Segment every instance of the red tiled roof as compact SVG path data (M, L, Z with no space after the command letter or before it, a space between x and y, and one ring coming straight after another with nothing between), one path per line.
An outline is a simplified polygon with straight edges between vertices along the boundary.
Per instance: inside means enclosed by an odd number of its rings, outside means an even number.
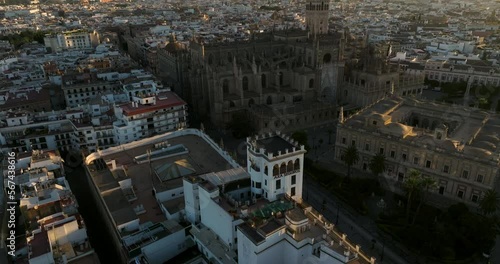
M178 95L173 92L161 92L156 98L156 105L148 104L150 105L138 105L138 107L132 107L132 103L124 104L120 106L123 110L123 114L127 116L131 116L146 113L177 106L184 105L186 104ZM158 99L165 97L167 99Z

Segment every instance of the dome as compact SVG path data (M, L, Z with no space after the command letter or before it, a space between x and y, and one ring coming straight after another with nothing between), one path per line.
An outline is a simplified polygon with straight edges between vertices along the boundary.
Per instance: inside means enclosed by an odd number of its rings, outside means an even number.
M403 136L407 134L411 131L411 128L407 126L403 125L399 123L391 123L387 125L386 125L383 130L389 133L394 135Z
M444 140L440 141L436 141L436 144L437 142L439 148L441 148L445 150L453 151L457 150L456 147L456 145L450 140Z
M169 42L165 47L166 50L171 53L175 53L176 52L182 50L182 45L180 43L176 42Z
M372 112L372 114L368 117L372 120L374 120L381 123L382 124L384 124L387 119L388 121L389 117L389 116L381 114L377 112Z

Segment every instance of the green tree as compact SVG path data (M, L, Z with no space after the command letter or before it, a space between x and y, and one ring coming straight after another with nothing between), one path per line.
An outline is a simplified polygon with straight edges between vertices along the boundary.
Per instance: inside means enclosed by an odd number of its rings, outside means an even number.
M372 173L377 177L382 173L385 171L386 167L385 157L383 154L379 153L377 155L373 156L370 162L369 167Z
M408 171L407 176L404 182L404 187L406 191L407 198L406 209L406 221L408 225L410 222L410 214L412 202L415 194L420 192L422 188L422 180L421 172L417 170L413 169L412 169Z
M412 225L414 225L417 217L423 204L427 201L429 191L433 190L437 188L437 183L435 179L431 177L421 177L420 180L420 190L419 197L420 195L419 203L416 210L412 221Z
M360 158L359 153L355 145L352 145L348 147L344 153L344 158L343 160L347 167L348 168L347 173L347 177L349 178L351 174L351 170L352 166L356 164L359 160Z
M308 143L308 137L307 132L303 131L295 131L291 136L293 140L297 141L300 145L304 145L305 149L308 150L310 149Z
M481 211L484 215L491 215L495 213L500 207L500 198L495 190L488 190L480 201L479 203L479 207Z
M242 138L247 137L255 133L255 131L252 125L251 121L245 113L241 112L240 112L233 115L231 120L226 126L226 128L231 130L234 137L237 138Z

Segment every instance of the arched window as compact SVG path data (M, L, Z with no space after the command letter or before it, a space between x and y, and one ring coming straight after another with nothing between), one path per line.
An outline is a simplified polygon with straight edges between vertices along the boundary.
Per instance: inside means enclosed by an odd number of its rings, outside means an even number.
M264 168L264 174L267 175L268 175L268 168L266 165Z
M433 130L437 127L438 123L437 121L433 121L431 125L431 130Z
M323 63L327 63L331 62L331 55L330 53L326 53L323 57Z
M285 173L286 173L286 165L283 161L283 163L281 163L280 168L280 174Z
M314 86L314 80L312 77L309 81L309 88L313 88Z
M267 78L265 74L262 74L261 79L262 88L266 88L267 86L267 82L266 78Z
M279 166L278 165L274 165L273 168L273 176L278 176L279 174Z
M294 163L294 170L300 170L300 160L298 159L296 159Z
M228 94L229 92L229 81L226 79L224 79L223 82L223 94Z
M248 91L249 87L249 81L247 76L244 76L242 80L242 87L244 91Z
M425 129L429 128L429 120L428 119L424 119L422 123L422 128L427 128Z
M273 104L272 103L272 97L270 96L268 96L266 104L267 103L269 105Z
M293 161L290 160L287 165L287 172L290 172L294 170L294 165Z

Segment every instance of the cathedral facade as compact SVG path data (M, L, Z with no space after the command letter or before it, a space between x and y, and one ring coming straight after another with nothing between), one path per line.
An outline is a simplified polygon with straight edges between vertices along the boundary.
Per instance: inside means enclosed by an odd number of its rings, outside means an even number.
M229 122L235 113L244 112L259 131L287 130L290 126L295 129L322 123L337 117L337 102L344 73L343 53L345 37L342 33L331 33L328 28L328 5L320 1L309 1L306 7L306 22L309 30L289 30L256 35L248 42L226 44L222 43L206 44L192 41L189 51L191 60L188 74L190 82L189 87L189 100L197 113L203 113L217 126L223 126Z

